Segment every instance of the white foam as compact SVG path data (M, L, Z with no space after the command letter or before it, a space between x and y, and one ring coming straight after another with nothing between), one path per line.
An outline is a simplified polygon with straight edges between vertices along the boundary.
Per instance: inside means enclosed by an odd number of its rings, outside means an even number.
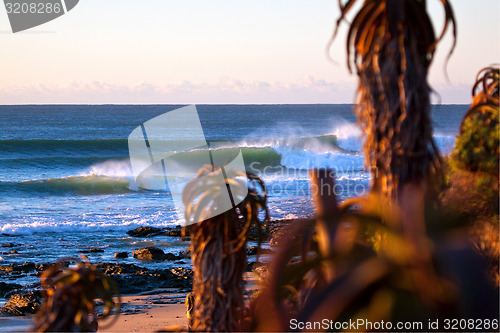
M80 175L83 176L90 176L94 175L99 176L103 176L111 178L127 179L129 182L129 189L133 191L137 191L141 188L136 184L132 171L130 162L129 158L125 160L107 160L107 161L94 164L87 170ZM156 187L142 187L148 189L156 189ZM164 186L161 188L164 189Z
M87 173L81 176L90 175L104 176L112 178L127 178L132 176L131 165L130 167L130 162L127 158L127 160L110 160L92 165Z
M335 135L337 139L337 143L339 147L345 150L350 151L360 151L362 147L362 134L360 129L358 125L346 122L334 128L334 130L329 134Z
M282 156L281 164L286 167L306 170L314 168L329 168L341 173L345 173L362 170L364 165L364 157L359 154L349 154L334 152L315 153L310 151L297 151L293 150L277 149L277 150Z
M100 230L121 231L126 231L137 227L146 225L156 227L166 227L170 226L181 225L181 222L168 221L158 222L153 222L144 218L142 219L137 219L134 221L121 222L117 219L111 221L95 222L80 222L76 225L74 222L54 221L32 221L9 223L0 226L0 233L23 235L30 235L34 233L71 232L92 233Z
M454 147L455 141L456 141L456 137L452 135L448 135L436 134L434 137L435 142L441 154L446 155L450 154Z

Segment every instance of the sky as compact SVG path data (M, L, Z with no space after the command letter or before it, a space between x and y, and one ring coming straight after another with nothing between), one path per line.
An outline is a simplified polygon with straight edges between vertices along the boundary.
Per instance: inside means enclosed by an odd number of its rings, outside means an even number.
M0 6L0 104L183 104L354 103L357 77L348 72L345 60L345 39L347 24L343 26L330 52L335 64L327 59L325 49L339 14L337 0L182 0L80 0L79 4L65 15L43 25L15 34L11 31L5 8ZM477 71L483 67L500 61L500 0L452 0L458 27L457 47L447 66L448 82L444 74L445 59L452 41L450 30L439 46L429 76L429 81L438 94L432 97L433 103L452 104L470 104L470 90ZM436 31L441 31L444 13L439 0L427 0Z

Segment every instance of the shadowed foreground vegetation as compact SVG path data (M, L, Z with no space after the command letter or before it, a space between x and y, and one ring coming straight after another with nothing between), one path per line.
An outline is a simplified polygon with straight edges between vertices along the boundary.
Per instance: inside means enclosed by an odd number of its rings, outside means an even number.
M35 318L35 325L34 330L38 332L96 332L98 328L98 321L114 314L119 313L120 303L119 293L114 281L86 260L66 259L52 265L43 273L40 279L42 284L43 296L43 302ZM104 307L98 316L96 303L99 299ZM76 262L76 267L69 267L64 264L69 261Z
M251 174L237 174L232 176L226 176L226 188L221 188L217 176L213 175L214 167L208 166L199 171L199 178L192 181L186 186L183 197L186 209L186 221L197 221L199 216L213 209L217 209L217 202L229 189L234 199L242 197L242 201L231 209L214 217L186 227L189 231L191 239L191 256L194 274L193 287L193 292L188 298L189 328L194 331L237 331L244 330L245 307L243 302L244 292L243 274L246 270L247 237L252 227L260 233L264 222L268 221L266 188L261 179ZM261 211L265 219L261 220Z
M449 214L454 214L463 218L466 222L476 246L488 261L491 279L495 282L496 286L500 286L499 265L499 183L499 90L500 70L498 66L483 68L478 74L472 90L472 103L461 124L460 134L457 138L454 150L448 160L448 170L447 189L440 195L443 205Z
M290 322L320 322L325 319L340 323L361 320L373 322L421 322L424 326L414 327L409 331L429 331L428 321L454 318L484 320L480 331L498 331L499 304L498 289L498 133L499 67L487 68L479 73L473 88L473 102L462 123L454 151L444 164L433 140L430 116L430 87L427 80L428 71L438 44L449 27L455 36L455 18L449 1L441 0L445 14L445 25L437 38L424 0L364 0L350 25L347 45L349 68L355 68L359 78L357 116L365 135L364 149L368 166L372 173L372 190L367 196L348 199L340 204L333 191L323 190L334 188L335 174L327 169L311 170L311 182L320 190L315 196L316 215L314 219L294 222L283 231L277 253L271 257L269 265L260 270L261 290L245 305L242 275L246 266L246 241L251 230L263 231L261 222L267 221L266 192L264 182L252 175L236 175L235 179L226 177L226 188L210 184L213 165L200 170L199 178L188 185L184 193L187 221L198 221L216 207L217 198L232 186L234 197L248 192L240 203L228 211L189 226L194 277L193 291L187 298L190 329L194 331L291 331ZM101 298L105 307L103 315L108 315L116 304L111 297L112 283L89 264L83 262L71 270L55 265L44 274L46 297L37 317L36 330L97 330L94 299ZM341 12L337 27L359 1L339 1ZM361 331L374 330L367 325L356 328ZM343 329L330 326L329 330ZM314 331L325 330L315 326Z

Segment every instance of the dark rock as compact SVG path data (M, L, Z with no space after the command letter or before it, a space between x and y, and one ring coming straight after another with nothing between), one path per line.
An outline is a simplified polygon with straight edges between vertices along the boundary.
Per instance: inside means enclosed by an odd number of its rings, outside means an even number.
M145 247L147 248L137 249L132 251L133 257L137 259L144 260L156 260L160 261L169 260L175 260L182 259L180 258L174 254L170 253L164 253L161 249L154 247Z
M285 219L281 220L268 221L267 226L252 226L249 231L248 236L248 240L255 241L259 241L263 242L268 240L274 236L282 229L290 224L302 221L297 219Z
M179 226L172 228L168 228L164 233L164 235L174 237L182 237L182 228Z
M163 229L152 227L138 227L133 230L128 231L127 234L133 237L142 237L153 236L161 233Z
M79 253L88 254L91 253L103 253L104 251L104 250L97 248L88 248L90 249L80 250L76 252Z
M165 253L165 255L163 259L163 260L174 261L181 259L183 259L179 257L174 254L170 253Z
M182 232L183 228L180 226L173 227L168 227L163 229L154 227L137 227L136 229L127 231L127 234L134 237L146 237L163 236L178 237L182 237ZM185 231L185 235L184 240L189 240L189 227Z
M155 300L150 303L152 304L169 304L169 301L157 300Z
M146 260L162 260L165 253L160 249L153 247L146 247L148 248L137 249L132 251L133 257L137 259Z
M256 274L259 279L259 280L264 281L268 278L269 274L269 266L265 265L264 265L261 263L255 263L253 268L253 272Z
M28 272L35 271L36 269L36 265L33 263L27 262L25 262L22 264L13 265L14 270L20 272Z
M161 270L152 270L132 264L118 263L101 263L96 266L115 281L119 289L122 294L129 294L151 292L157 289L166 288L171 288L190 289L192 286L192 270L188 269L180 268ZM0 284L0 292L3 288L7 293L5 297L9 296L9 289L11 294L19 294L18 285ZM13 308L5 309L1 308L0 315L20 315L21 311L17 311ZM42 264L35 267L39 270L46 269L51 264ZM164 258L177 257L170 253L164 253L160 250ZM29 289L40 287L33 285ZM11 269L13 266L5 266Z
M163 233L164 235L174 237L182 237L182 233L183 227L181 226L174 226L176 227L172 227L166 228L166 229ZM189 228L186 228L185 231L185 236L184 234L186 240L189 239Z
M309 230L313 230L312 220L296 219L298 220L283 220L274 222L270 227L270 236L269 245L272 247L277 247L280 243L286 239L298 239L303 236L296 234L292 234L290 228L286 228L292 223L296 224L299 223L305 223L311 226Z
M164 235L174 237L180 237L182 236L182 232L179 230L175 230L176 229L172 230L168 230L164 232Z
M189 246L186 250L182 251L179 252L179 257L184 258L191 258L191 250Z
M269 254L273 252L271 249L262 248L262 246L259 250L259 247L255 246L251 246L247 248L247 255L251 255L264 254Z
M247 262L246 268L246 272L252 272L256 265L256 262Z
M41 286L39 282L31 284L23 285L22 285L18 288L13 289L5 293L4 298L7 299L15 295L34 291L37 295L41 297L40 294Z
M4 265L0 265L0 272L9 273L13 272L13 268L12 266Z
M171 272L175 275L183 279L191 280L193 276L193 270L180 267L176 267L178 268L173 268L169 271Z
M147 279L146 279L139 275L113 275L112 278L115 282L121 294L131 294L143 291L148 287Z
M256 246L251 246L247 248L247 255L256 255L258 251L258 247Z
M128 253L126 252L116 252L115 254L114 252L114 257L118 259L128 258Z
M48 269L52 264L50 263L44 263L37 265L36 268L37 271L44 271Z
M34 263L26 262L22 264L18 264L4 265L0 266L0 275L5 274L12 275L10 274L15 274L31 272L36 270L36 266Z
M10 248L17 246L16 245L12 243L5 243L1 245L1 247L5 247Z
M28 314L33 314L39 309L41 301L40 293L36 291L32 291L23 293L12 295L9 300L5 305L5 306L0 308L0 314L3 314L5 316L22 316Z
M0 282L0 297L4 298L7 293L20 288L22 287L21 285L13 283L10 283Z
M106 263L102 263L97 265L98 268L102 270L105 274L111 275L128 274L138 274L140 275L145 274L149 271L147 269L131 264L126 264Z
M176 270L154 270L150 271L146 270L141 274L120 274L112 275L112 277L116 282L121 293L126 294L143 293L160 288L178 288L187 289L192 287L192 271L186 270Z
M268 230L264 227L252 226L249 231L247 238L252 241L259 241L259 240L263 241L268 239L269 235L269 230Z
M261 262L253 261L252 262L248 262L246 268L247 272L257 271L258 272L264 267L267 265Z

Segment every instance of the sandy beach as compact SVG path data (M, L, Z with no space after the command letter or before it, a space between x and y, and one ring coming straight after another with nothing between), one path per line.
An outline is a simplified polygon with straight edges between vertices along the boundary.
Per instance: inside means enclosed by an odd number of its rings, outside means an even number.
M152 332L157 331L169 326L177 326L187 330L186 308L185 308L183 295L172 293L174 294L163 294L143 296L139 295L131 296L124 296L122 300L124 308L122 313L116 318L110 318L102 322L99 327L99 332ZM21 317L10 317L0 318L0 332L18 332L29 331L33 324L32 316L25 316ZM168 302L178 302L168 304Z
M121 297L122 305L121 312L119 316L114 315L99 323L98 332L153 332L168 328L178 330L187 330L187 322L185 302L186 292L179 292L178 288L156 290L135 295L125 295ZM0 332L22 332L29 331L33 324L33 316L22 316L20 317L0 317ZM244 278L247 284L245 294L250 295L257 289L257 283L255 274L251 272L246 272Z
M174 293L170 294L161 294L145 296L125 296L122 300L125 312L121 313L117 319L111 318L103 322L99 328L99 332L152 332L160 330L170 326L182 327L182 329L187 329L186 308L184 304L185 294L179 294Z

